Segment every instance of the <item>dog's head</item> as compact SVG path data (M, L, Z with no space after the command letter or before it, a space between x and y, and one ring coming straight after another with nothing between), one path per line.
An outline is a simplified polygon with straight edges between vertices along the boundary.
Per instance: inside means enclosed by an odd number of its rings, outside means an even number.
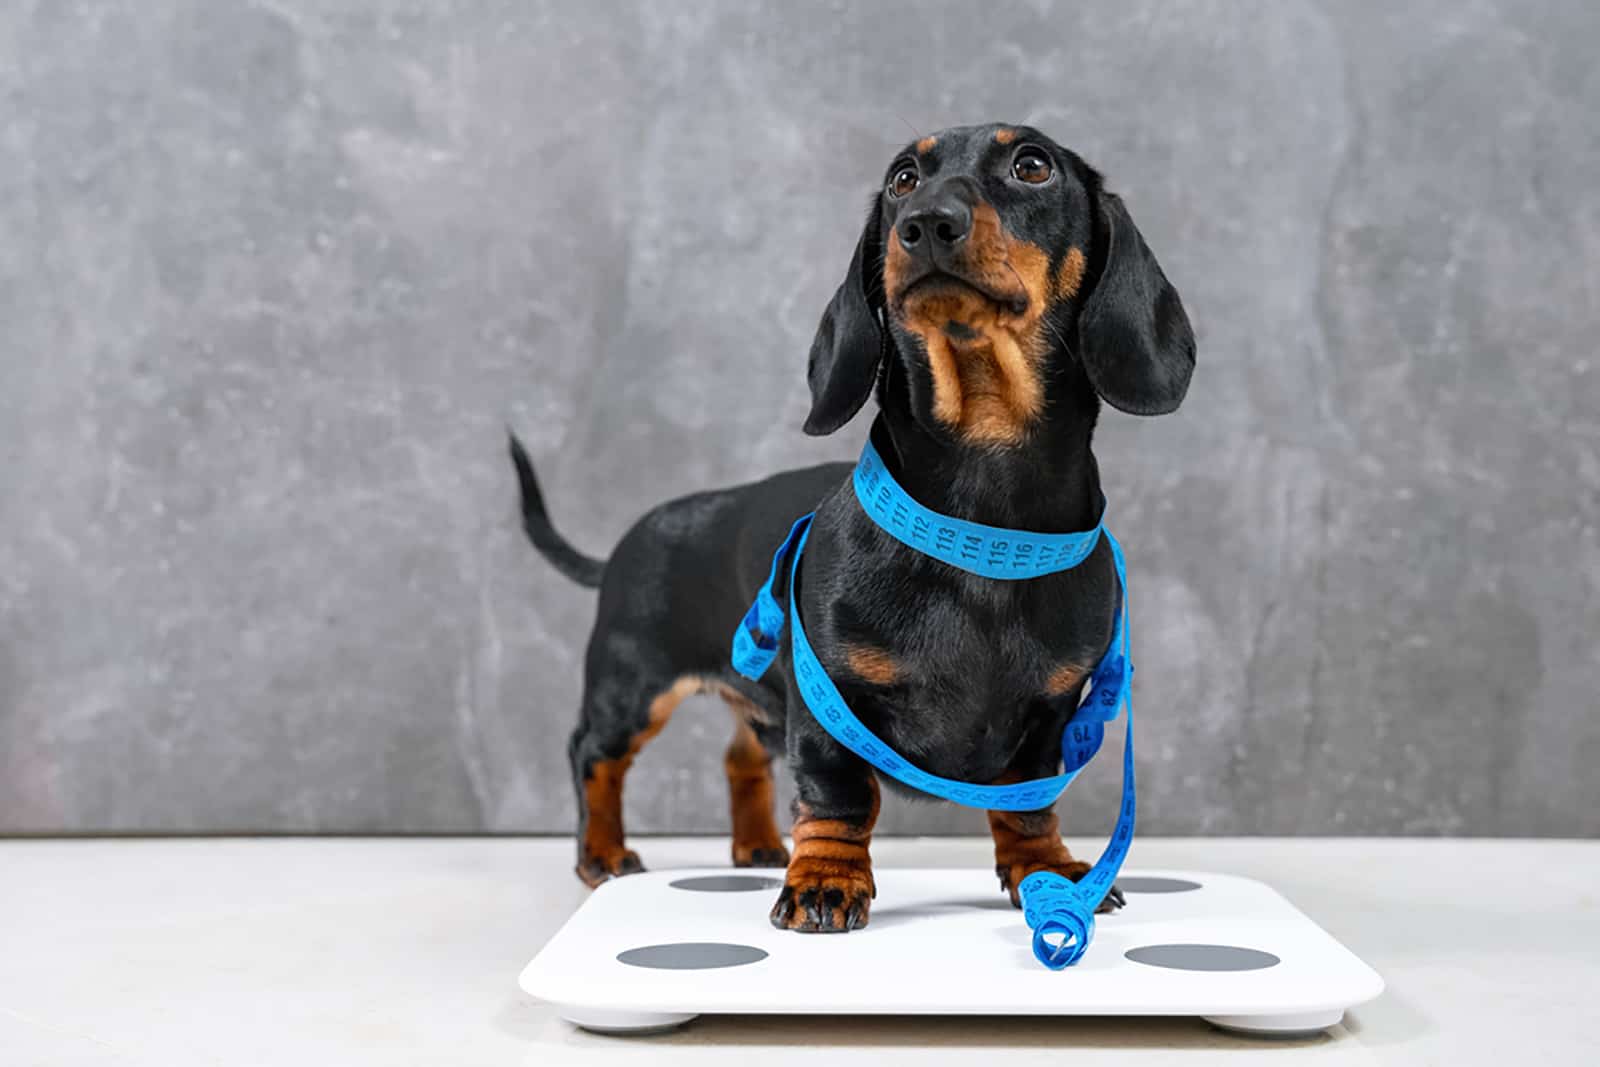
M886 353L905 370L913 415L929 429L974 444L1003 446L1021 443L1048 414L1050 382L1074 378L1058 372L1077 364L1097 395L1123 411L1147 415L1171 412L1182 402L1194 365L1194 339L1181 302L1118 197L1104 190L1100 176L1075 154L1029 127L993 125L950 129L921 139L896 155L874 200L848 272L822 317L810 354L808 375L813 403L804 430L813 435L832 433L854 416L871 392Z

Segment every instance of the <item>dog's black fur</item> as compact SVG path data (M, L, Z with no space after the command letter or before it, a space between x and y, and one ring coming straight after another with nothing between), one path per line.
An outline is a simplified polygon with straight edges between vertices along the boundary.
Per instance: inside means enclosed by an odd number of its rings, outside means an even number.
M526 454L513 438L527 534L567 575L601 590L588 654L581 716L569 748L580 814L578 871L590 884L641 868L621 839L620 780L634 754L685 692L707 688L724 694L744 722L727 762L734 793L735 863L779 865L788 859L771 819L767 753L785 752L797 789L794 856L773 915L774 924L800 930L844 930L865 924L873 886L867 848L879 801L876 775L818 726L794 688L788 645L758 684L731 672L730 636L767 573L772 553L798 515L817 512L797 585L798 604L818 656L857 715L907 759L937 776L981 782L1041 777L1059 770L1061 732L1111 637L1119 592L1106 543L1073 570L1025 581L990 580L957 570L910 549L879 529L858 506L843 462L783 473L760 482L663 503L634 525L604 564L574 551L551 527ZM872 205L847 275L822 317L810 355L808 434L829 434L848 422L875 389L879 407L872 438L897 480L918 501L938 512L996 526L1051 532L1091 529L1104 506L1091 440L1102 399L1127 412L1158 415L1179 406L1194 365L1194 341L1182 305L1122 204L1079 157L1029 127L987 126L946 130L899 153ZM1020 878L1042 868L1076 878L1088 869L1062 846L1051 811L1021 815L990 813L1000 879L1015 901Z

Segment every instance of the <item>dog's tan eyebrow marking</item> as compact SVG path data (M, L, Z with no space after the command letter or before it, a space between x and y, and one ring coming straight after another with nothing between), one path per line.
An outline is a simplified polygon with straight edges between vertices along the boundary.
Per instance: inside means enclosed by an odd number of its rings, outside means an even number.
M994 138L995 142L1001 145L1006 145L1012 143L1016 137L1016 131L1008 128L1003 128L996 131Z
M1075 295L1081 284L1086 265L1084 252L1075 246L1070 248L1057 269L1055 281L1053 286L1056 298L1060 300L1068 299Z
M919 140L916 144L916 149L919 154L925 154L933 149L937 143L937 137L930 135Z

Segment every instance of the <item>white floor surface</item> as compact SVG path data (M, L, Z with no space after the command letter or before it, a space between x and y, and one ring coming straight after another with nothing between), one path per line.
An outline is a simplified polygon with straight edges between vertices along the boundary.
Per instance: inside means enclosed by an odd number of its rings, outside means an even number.
M1007 1067L1092 1052L1094 1064L1235 1063L1247 1053L1259 1064L1600 1064L1600 1026L1592 1009L1600 990L1600 842L1212 839L1140 839L1129 866L1227 871L1271 884L1379 971L1389 988L1328 1036L1288 1042L1231 1036L1186 1019L702 1017L676 1033L650 1038L609 1038L578 1031L517 989L517 973L584 899L565 838L0 841L0 1067L75 1065L533 1065L599 1064L971 1063L1003 1050ZM884 840L872 849L880 867L989 867L989 843L972 839ZM721 839L643 839L634 842L651 868L717 866L727 847Z

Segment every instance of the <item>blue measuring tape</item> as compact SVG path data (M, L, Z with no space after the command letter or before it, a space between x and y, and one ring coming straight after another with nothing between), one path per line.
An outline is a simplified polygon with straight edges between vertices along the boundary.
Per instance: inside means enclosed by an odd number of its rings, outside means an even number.
M945 516L921 505L898 485L869 439L853 472L853 484L858 503L879 526L908 546L948 564L989 579L1020 580L1071 569L1089 557L1103 532L1103 518L1092 530L1061 534L1042 534L990 526Z
M734 636L732 661L736 671L753 680L760 677L775 659L787 616L791 620L791 650L797 684L810 712L831 736L877 769L918 790L965 805L992 810L1031 811L1051 806L1102 746L1105 723L1115 719L1121 706L1127 707L1121 808L1111 839L1096 864L1077 882L1048 871L1033 872L1019 884L1025 920L1033 932L1033 954L1048 967L1059 970L1079 960L1093 938L1095 910L1112 886L1133 838L1136 804L1126 568L1121 546L1100 521L1092 531L1067 534L1038 534L984 526L942 516L916 503L894 480L869 441L853 476L857 499L879 525L905 543L954 566L991 578L1018 579L1070 569L1085 560L1102 536L1110 546L1122 596L1110 647L1091 677L1086 695L1062 734L1063 774L1008 785L980 785L935 776L907 762L855 717L816 656L806 636L793 593L813 514L799 518L775 554L768 576ZM791 609L786 613L772 591L785 560L790 560Z

